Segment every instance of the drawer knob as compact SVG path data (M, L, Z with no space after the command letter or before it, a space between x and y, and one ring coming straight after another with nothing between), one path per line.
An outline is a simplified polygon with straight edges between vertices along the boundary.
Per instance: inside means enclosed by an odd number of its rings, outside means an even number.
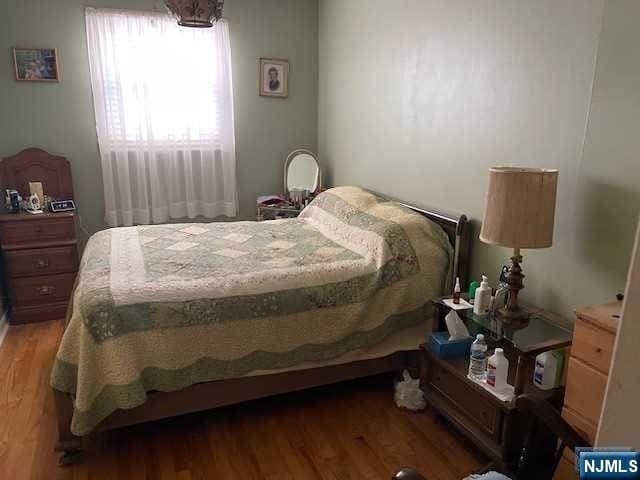
M596 353L602 353L602 351L603 351L601 347L597 347L596 349Z
M37 291L39 295L49 295L54 293L55 291L55 287L53 286L49 286L45 285L38 288Z
M34 231L37 233L41 233L43 232L43 228L39 226L35 227Z
M34 262L34 267L37 269L44 269L48 267L49 263L48 259L44 258L36 258Z

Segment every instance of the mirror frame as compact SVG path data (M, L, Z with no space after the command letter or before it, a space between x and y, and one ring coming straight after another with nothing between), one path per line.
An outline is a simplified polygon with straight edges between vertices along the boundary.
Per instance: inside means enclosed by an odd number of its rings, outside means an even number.
M288 170L291 163L297 155L304 154L310 155L314 160L316 164L317 168L317 174L315 180L315 188L309 192L315 194L321 187L322 171L316 154L311 151L307 149L299 148L292 151L287 157L284 164L284 192L286 197L289 198L290 194L288 187Z

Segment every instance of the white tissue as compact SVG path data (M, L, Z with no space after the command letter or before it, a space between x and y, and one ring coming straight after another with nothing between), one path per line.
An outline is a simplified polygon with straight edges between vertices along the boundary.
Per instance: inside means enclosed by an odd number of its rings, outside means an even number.
M455 311L451 310L445 317L446 326L450 336L448 340L455 340L471 336L466 326Z

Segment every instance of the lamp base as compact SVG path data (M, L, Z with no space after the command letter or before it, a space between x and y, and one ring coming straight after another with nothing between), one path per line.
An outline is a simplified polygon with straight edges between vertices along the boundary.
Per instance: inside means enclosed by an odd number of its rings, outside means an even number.
M519 248L515 248L511 260L511 264L506 277L506 281L508 290L506 305L498 311L499 318L506 323L521 323L526 320L528 316L527 312L521 309L518 304L518 293L524 287L523 282L524 276L520 264L522 261Z
M529 321L530 313L525 310L519 309L515 311L508 310L505 306L497 310L497 318L505 324L526 326Z

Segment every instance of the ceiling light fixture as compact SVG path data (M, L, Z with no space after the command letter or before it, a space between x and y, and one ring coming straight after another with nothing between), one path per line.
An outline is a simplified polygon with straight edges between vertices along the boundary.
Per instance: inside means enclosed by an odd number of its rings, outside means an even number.
M214 23L222 18L224 0L166 0L165 3L170 13L175 16L180 26L201 28L212 27Z

